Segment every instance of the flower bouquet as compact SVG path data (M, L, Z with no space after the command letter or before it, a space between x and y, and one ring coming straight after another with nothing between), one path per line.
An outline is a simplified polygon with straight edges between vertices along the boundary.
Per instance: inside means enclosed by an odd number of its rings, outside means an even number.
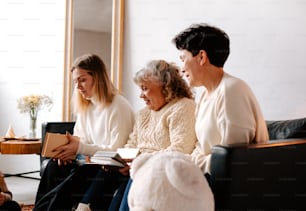
M18 100L18 109L19 109L21 113L28 113L30 117L30 131L29 138L36 138L36 124L37 120L38 112L45 107L46 108L50 108L50 110L53 103L52 99L49 96L45 95L27 95L29 96L24 96L19 99Z

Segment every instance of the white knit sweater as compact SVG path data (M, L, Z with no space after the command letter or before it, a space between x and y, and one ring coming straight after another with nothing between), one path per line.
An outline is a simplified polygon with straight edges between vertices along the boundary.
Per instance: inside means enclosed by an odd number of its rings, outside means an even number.
M109 106L102 108L98 103L93 100L91 107L87 110L85 115L78 114L76 124L74 128L74 135L79 136L81 141L78 150L78 154L93 155L96 151L100 150L104 150L111 151L115 150L119 147L123 147L126 143L129 135L132 131L133 126L134 122L134 114L132 109L130 105L126 99L120 95L117 95Z

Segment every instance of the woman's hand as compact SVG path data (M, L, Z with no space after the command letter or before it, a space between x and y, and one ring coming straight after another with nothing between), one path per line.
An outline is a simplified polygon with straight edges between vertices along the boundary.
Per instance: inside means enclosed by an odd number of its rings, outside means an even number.
M58 160L58 164L60 165L64 164L65 165L72 162L71 157L77 154L77 152L79 145L80 140L76 137L67 132L66 135L69 141L67 144L60 146L54 149L53 151L57 153L53 158Z
M58 159L53 159L56 160L57 160L58 164L58 166L66 165L73 162L71 161L73 160L64 160L66 161Z
M119 168L118 171L123 175L128 176L129 174L130 166L124 166L126 167Z
M1 207L4 203L6 198L3 192L0 192L0 205Z
M0 205L1 207L4 203L5 202L11 200L11 198L9 194L2 192L0 192Z

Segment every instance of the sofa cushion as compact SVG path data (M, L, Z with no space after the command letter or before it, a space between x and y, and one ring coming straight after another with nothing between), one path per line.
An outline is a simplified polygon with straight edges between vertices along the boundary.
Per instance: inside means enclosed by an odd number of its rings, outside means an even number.
M287 120L271 121L266 121L267 126L270 140L281 139L300 138L306 138L306 118L302 118L298 119Z

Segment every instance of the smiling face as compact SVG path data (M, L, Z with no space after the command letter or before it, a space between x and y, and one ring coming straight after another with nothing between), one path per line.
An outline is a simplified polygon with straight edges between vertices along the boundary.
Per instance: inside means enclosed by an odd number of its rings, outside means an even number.
M165 97L162 93L162 86L156 82L150 81L143 81L139 84L141 91L140 99L141 97L145 102L149 109L156 111L160 110L166 103Z
M93 78L86 70L79 68L75 68L72 73L73 82L74 82L76 88L83 98L88 99L92 97L93 95L93 88L94 82Z
M186 50L180 50L180 58L183 63L182 71L186 77L189 81L190 86L196 87L201 85L198 80L199 69L199 65L201 61L199 59L199 55L193 56L192 53Z

